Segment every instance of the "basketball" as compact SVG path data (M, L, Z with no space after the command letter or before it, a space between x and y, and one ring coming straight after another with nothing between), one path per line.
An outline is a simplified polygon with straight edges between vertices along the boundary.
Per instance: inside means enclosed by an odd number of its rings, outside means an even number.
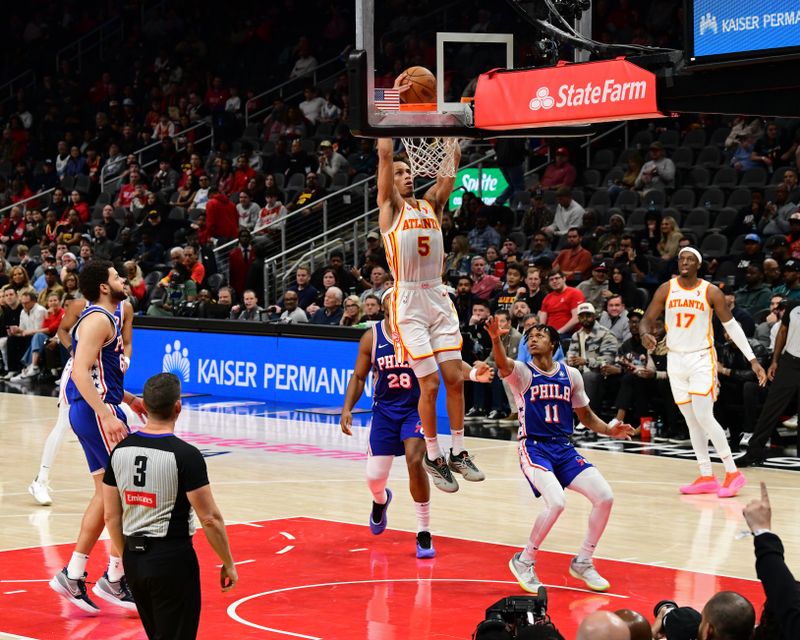
M413 66L404 71L411 86L408 90L400 94L400 100L405 103L432 103L436 102L436 79L433 73L426 68L419 66Z

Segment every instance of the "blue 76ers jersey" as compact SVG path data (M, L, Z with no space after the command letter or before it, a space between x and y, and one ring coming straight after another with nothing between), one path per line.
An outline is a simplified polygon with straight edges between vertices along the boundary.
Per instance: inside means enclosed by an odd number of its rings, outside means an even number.
M409 410L416 410L420 394L419 384L411 368L405 363L397 363L394 347L391 338L387 337L384 327L383 321L373 324L373 351L372 355L373 387L373 409L378 410L384 415L396 414L398 418L408 415Z
M573 407L583 407L589 405L589 400L583 388L583 382L579 372L563 363L556 363L553 372L542 372L531 363L524 364L516 361L513 373L506 378L514 393L518 408L520 424L518 438L540 438L567 437L573 433Z
M101 349L98 358L92 366L91 371L91 376L98 394L105 404L121 405L124 395L122 357L124 353L121 329L122 325L123 303L119 303L113 315L99 305L89 305L81 314L72 331L73 354L77 354L79 342L79 328L81 323L91 313L102 313L107 317L114 327L114 337L104 344ZM70 404L83 399L72 379L67 382L66 394Z

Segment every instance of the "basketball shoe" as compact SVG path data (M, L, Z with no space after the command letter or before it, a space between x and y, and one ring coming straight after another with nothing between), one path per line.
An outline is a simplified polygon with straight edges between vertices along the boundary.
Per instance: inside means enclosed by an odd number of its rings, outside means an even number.
M37 503L43 506L48 506L52 504L52 500L49 493L47 484L39 481L37 476L28 487L29 493L33 496Z
M129 610L136 610L135 602L124 575L118 582L113 582L108 579L107 570L97 582L92 589L93 593L102 599L108 602Z
M432 541L431 533L427 531L423 531L416 534L416 557L420 559L427 559L434 558L436 554Z
M527 592L537 594L539 588L542 584L535 571L533 562L528 563L521 559L521 552L518 552L513 555L508 564L510 570L517 580L521 588Z
M481 481L485 479L485 474L479 470L466 450L457 455L453 454L452 449L450 449L449 458L449 468L455 472L461 474L465 480L473 482Z
M88 613L92 614L96 614L100 612L100 608L90 599L87 593L85 578L88 574L84 573L82 578L73 580L67 576L67 568L65 567L62 571L54 576L49 583L51 589L68 600L71 604Z
M694 480L691 484L682 486L679 489L680 493L688 495L709 494L716 494L720 486L717 480L714 476L700 476Z
M584 581L590 590L601 592L607 591L611 584L599 574L593 565L592 560L584 561L579 561L576 555L571 561L569 571L571 576Z
M386 529L388 521L387 518L387 511L392 499L392 493L390 489L386 488L387 500L385 504L379 506L383 507L380 520L376 523L373 518L377 503L373 502L373 510L370 515L369 524L370 529L373 535L379 535Z
M718 487L717 494L721 498L733 497L737 495L740 489L746 485L746 477L738 470L732 473L726 473L725 479L722 485Z
M452 493L458 491L459 486L450 469L444 455L438 457L432 462L426 454L423 461L423 465L426 471L432 478L434 485L439 489L445 492Z

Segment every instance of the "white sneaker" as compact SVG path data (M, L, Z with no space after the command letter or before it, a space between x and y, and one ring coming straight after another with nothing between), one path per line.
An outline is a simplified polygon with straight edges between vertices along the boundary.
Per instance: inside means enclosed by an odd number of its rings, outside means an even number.
M38 375L40 370L38 366L31 365L26 368L21 375L21 378L25 379L32 378Z
M591 590L600 592L607 591L610 587L610 583L600 575L594 567L591 560L584 562L579 562L576 556L571 561L569 570L571 575L576 578L584 581Z
M783 422L783 426L790 429L797 430L798 428L798 416L796 413L795 415Z
M38 481L38 478L35 478L28 487L29 492L40 505L44 506L48 506L52 504L52 500L49 494L47 484Z
M19 382L26 379L28 371L29 371L29 367L25 367L21 372L17 373L8 379L11 382Z
M747 448L749 444L750 439L752 438L753 434L752 432L743 432L741 435L739 445L740 443L740 447Z
M521 552L516 552L509 561L509 568L517 580L521 588L530 593L538 594L538 588L542 585L534 569L534 562L527 563L521 559Z

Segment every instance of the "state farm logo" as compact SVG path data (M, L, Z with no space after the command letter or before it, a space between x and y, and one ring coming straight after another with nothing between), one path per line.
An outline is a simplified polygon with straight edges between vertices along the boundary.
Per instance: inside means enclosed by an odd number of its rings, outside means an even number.
M529 104L529 108L533 111L536 111L540 109L551 109L555 104L554 98L550 96L548 87L540 87L536 93L536 97L532 99Z
M550 95L549 88L545 86L537 89L535 98L531 99L528 106L531 111L546 110L553 108L575 107L642 100L646 99L647 87L647 81L617 82L614 78L609 78L601 85L590 82L583 86L572 84L563 84L558 87L556 99Z

